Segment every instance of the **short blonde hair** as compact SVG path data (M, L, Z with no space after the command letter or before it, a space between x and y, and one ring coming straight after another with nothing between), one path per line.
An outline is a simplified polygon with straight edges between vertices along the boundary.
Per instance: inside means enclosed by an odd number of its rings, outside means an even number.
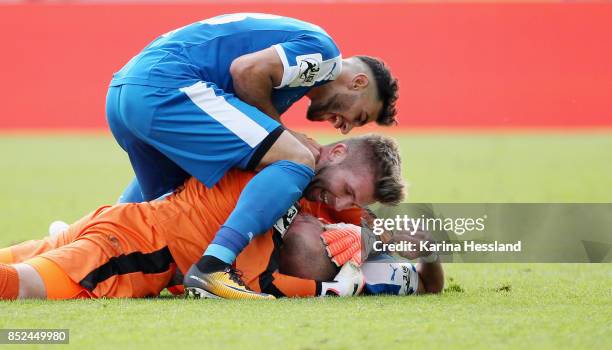
M405 196L405 187L403 179L401 175L401 161L398 143L393 138L386 136L373 133L350 138L343 141L348 147L348 153L347 160L354 166L358 166L369 165L374 174L375 184L374 199L381 203L388 205L396 205L402 202Z

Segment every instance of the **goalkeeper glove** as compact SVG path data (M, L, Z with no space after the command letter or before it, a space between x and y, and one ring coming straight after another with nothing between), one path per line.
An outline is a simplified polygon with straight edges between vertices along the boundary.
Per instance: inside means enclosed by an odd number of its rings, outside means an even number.
M367 257L373 248L373 244L376 240L376 237L369 228L343 223L331 224L325 226L326 231L321 234L321 238L326 246L326 250L330 258L337 266L341 266L350 261L360 266Z
M343 297L348 296L355 296L360 294L365 284L364 276L360 268L351 262L347 262L341 269L334 279L334 281L321 283L321 292L319 296L339 296Z

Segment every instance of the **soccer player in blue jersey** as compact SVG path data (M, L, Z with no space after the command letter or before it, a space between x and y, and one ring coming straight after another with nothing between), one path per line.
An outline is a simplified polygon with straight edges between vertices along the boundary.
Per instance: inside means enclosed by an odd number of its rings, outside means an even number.
M302 136L289 132L282 127L280 115L305 94L311 101L306 118L315 121L328 121L343 133L373 121L381 125L395 124L397 83L383 62L368 56L342 57L335 43L321 27L295 19L267 14L239 13L219 16L191 24L158 37L113 76L107 96L107 118L113 135L128 155L136 176L120 198L120 202L137 202L156 198L177 187L191 174L210 188L232 167L260 171L244 189L235 209L222 226L200 260L185 275L185 287L203 289L225 298L270 297L248 290L230 265L253 237L266 231L300 196L314 175L315 156L297 138ZM377 198L357 198L348 185L341 191L319 191L319 200L341 209L373 202Z

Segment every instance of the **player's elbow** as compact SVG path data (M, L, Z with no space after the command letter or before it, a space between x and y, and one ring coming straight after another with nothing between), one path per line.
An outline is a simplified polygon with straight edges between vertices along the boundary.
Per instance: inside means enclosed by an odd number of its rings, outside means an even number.
M424 264L420 263L422 264L417 264L416 270L419 275L419 287L420 293L427 294L437 294L443 292L444 288L444 271L441 264Z
M426 278L421 279L424 283L424 293L429 294L437 294L443 292L444 288L444 274L442 270L437 273L432 274Z
M239 57L232 62L230 66L230 74L235 84L242 82L248 78L249 71L253 69L253 64L250 63L249 60L245 60L243 57Z
M442 281L431 281L425 285L425 293L428 294L437 294L442 292L444 288L444 280L440 280Z
M230 74L233 80L235 87L246 86L252 84L252 82L264 81L266 77L265 69L262 65L257 63L256 60L251 59L247 56L243 56L235 59L230 66Z

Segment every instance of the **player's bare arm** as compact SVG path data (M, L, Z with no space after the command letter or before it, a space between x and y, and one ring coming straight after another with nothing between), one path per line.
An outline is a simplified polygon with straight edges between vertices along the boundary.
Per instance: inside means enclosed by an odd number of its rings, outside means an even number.
M283 73L283 66L282 62L274 48L271 47L263 50L241 56L235 59L230 66L230 70L236 95L245 102L256 107L280 123L280 115L272 103L271 98L272 89L281 84Z
M444 288L444 273L442 265L438 257L433 261L429 262L423 261L417 264L416 267L419 277L419 282L417 292L418 294L437 293L441 293Z
M268 48L257 52L241 56L234 60L230 68L236 95L246 102L256 107L277 121L282 122L280 114L273 105L271 99L271 93L273 88L279 86L281 83L284 71L283 65L275 48ZM259 170L277 159L290 159L295 156L296 150L303 150L297 145L289 145L284 143L277 148L284 148L280 150L271 150L260 164L257 169ZM302 144L309 145L308 139L306 135L290 130L288 130L290 134ZM314 155L315 159L319 156L315 150L309 148ZM310 164L310 159L305 160L301 159L300 163ZM287 153L279 156L276 151ZM292 142L295 140L290 140L287 142Z

